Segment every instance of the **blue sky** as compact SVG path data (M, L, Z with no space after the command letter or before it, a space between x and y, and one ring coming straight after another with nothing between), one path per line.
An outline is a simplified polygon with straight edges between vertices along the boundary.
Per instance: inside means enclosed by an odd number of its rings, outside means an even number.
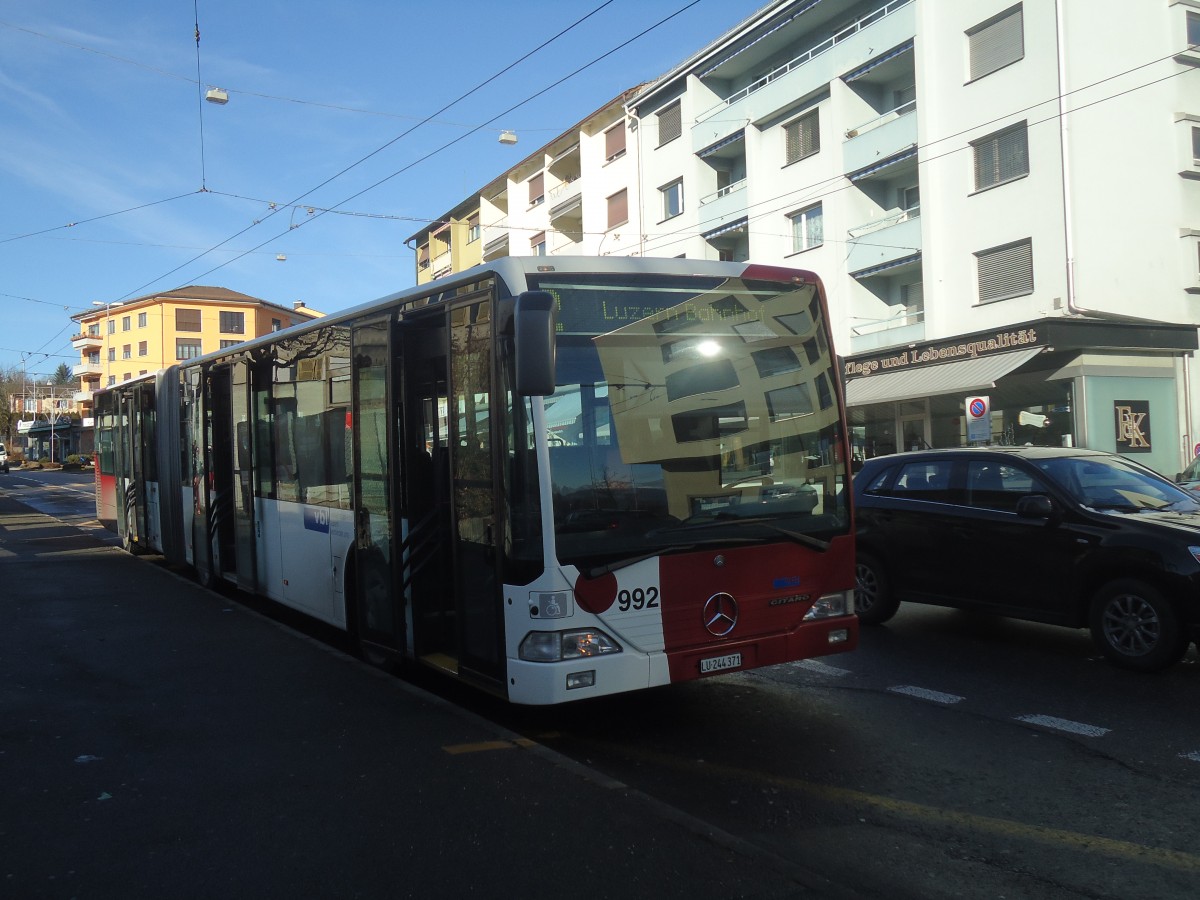
M110 302L190 284L218 285L288 306L297 300L332 313L413 284L413 255L403 242L409 235L620 92L659 75L761 7L763 0L533 0L522 4L453 0L440 4L346 0L334 6L303 0L115 0L37 0L0 5L0 368L42 376L78 361L70 315ZM200 99L210 86L224 88L231 99L222 107ZM527 103L529 98L602 55L601 61ZM497 79L494 75L549 40L549 44ZM497 142L504 128L518 132L516 147ZM480 85L472 95L441 113L440 109ZM616 50L661 20L670 20ZM581 25L555 37L594 10Z

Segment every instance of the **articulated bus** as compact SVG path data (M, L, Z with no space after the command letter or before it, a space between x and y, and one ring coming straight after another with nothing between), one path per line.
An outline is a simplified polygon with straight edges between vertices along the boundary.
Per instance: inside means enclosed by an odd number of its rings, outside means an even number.
M131 551L155 552L192 568L201 583L237 586L347 631L364 657L378 665L424 663L520 704L554 704L851 650L858 644L849 457L844 405L821 282L811 272L745 264L672 259L529 257L500 260L117 385L97 395L97 513Z

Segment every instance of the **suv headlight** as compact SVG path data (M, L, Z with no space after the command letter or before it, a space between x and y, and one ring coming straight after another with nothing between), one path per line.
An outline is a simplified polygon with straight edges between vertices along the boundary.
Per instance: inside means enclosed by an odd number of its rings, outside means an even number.
M526 661L549 662L592 657L623 651L621 646L612 638L597 628L557 632L548 632L536 631L528 633L522 641L519 648L519 658Z

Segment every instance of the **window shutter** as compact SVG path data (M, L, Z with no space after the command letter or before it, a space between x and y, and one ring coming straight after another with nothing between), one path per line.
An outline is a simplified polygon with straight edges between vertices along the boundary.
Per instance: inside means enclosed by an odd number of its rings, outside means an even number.
M1023 122L1019 126L985 138L974 144L975 158L975 186L977 190L1029 174L1027 124Z
M544 172L540 172L529 180L529 205L532 206L541 202L544 198Z
M658 147L681 136L682 131L681 124L681 109L678 101L657 114L657 119L659 130L659 138Z
M624 189L614 194L607 198L608 210L608 222L607 227L611 228L628 220L628 209L627 190Z
M626 137L623 123L611 128L605 132L605 151L606 161L610 161L626 151Z
M1032 293L1034 289L1032 261L1032 240L1025 240L1013 244L978 253L977 257L980 301L998 300Z
M970 61L970 79L975 80L1023 57L1023 8L1019 5L984 23L968 34Z
M820 151L819 123L818 110L813 112L785 126L785 163L792 163Z

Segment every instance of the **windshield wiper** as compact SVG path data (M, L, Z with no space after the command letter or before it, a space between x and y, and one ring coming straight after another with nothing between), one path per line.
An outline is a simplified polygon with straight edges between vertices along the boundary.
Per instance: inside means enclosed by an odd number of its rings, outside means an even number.
M741 525L757 525L762 526L795 542L822 552L828 551L830 543L808 534L784 528L776 524L771 517L742 517L731 514L719 514L706 521L694 522L669 529L657 529L647 533L647 536L663 536L680 532L687 532L734 524Z

